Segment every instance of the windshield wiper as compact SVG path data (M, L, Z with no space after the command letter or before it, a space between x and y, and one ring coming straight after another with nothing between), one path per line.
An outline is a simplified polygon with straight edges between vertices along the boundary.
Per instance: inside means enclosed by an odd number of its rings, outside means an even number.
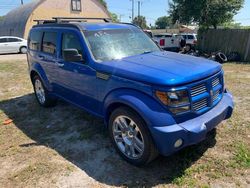
M141 54L148 54L154 52L152 51L145 51Z

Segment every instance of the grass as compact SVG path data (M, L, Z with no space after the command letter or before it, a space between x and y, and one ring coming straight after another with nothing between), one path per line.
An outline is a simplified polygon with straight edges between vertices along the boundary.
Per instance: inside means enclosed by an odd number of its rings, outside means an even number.
M248 146L244 143L237 143L235 146L235 154L234 159L239 166L243 168L250 168L250 151L249 146Z
M123 161L114 150L110 142L102 121L72 106L60 101L55 108L45 109L39 107L35 100L27 71L27 63L23 61L0 61L0 167L0 187L101 187L105 186L146 187L156 186L161 187L199 187L203 188L210 187L247 187L249 183L250 153L250 83L250 65L230 63L224 65L226 86L233 94L236 105L232 118L220 124L216 131L209 134L208 139L199 144L185 149L170 157L161 157L144 168L136 168ZM14 121L7 125L1 124L8 118Z

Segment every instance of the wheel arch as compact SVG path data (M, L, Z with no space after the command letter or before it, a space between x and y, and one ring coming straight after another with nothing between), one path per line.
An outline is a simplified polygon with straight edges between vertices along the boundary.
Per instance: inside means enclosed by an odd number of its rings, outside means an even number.
M105 124L108 125L108 123L111 113L117 108L124 106L129 108L136 112L145 122L149 128L152 126L164 126L174 124L175 122L171 115L167 113L166 109L163 108L161 104L157 101L153 97L139 91L131 89L121 89L110 93L106 98L104 102L104 116Z
M42 67L37 63L35 63L32 67L32 69L30 71L30 78L33 83L33 77L36 75L38 75L41 79L44 85L48 91L52 91L52 87Z

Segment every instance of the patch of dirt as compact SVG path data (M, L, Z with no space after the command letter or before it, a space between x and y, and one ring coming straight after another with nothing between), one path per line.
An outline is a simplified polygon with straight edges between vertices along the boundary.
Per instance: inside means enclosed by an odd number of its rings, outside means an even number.
M23 61L27 60L27 55L25 54L0 54L0 62L3 61Z

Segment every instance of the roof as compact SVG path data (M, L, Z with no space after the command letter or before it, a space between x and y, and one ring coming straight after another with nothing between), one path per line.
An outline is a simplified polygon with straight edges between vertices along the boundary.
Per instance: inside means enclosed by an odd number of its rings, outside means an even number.
M131 29L136 28L138 27L132 24L126 23L104 23L106 22L100 23L94 23L80 22L82 23L77 22L73 22L71 23L57 23L47 24L35 25L34 28L45 27L77 27L78 29L90 31L104 30L123 29Z
M1 24L2 29L7 28L5 29L11 28L15 28L15 30L13 34L16 36L22 37L25 31L24 30L27 21L30 15L34 10L43 0L34 0L29 3L22 5L19 7L15 9L14 9L7 14ZM18 33L18 35L15 35L15 33ZM23 19L20 19L21 18Z
M84 22L86 23L78 23L78 27L79 25L82 29L83 30L93 31L97 30L114 29L131 29L136 27L135 25L122 23L88 23Z

